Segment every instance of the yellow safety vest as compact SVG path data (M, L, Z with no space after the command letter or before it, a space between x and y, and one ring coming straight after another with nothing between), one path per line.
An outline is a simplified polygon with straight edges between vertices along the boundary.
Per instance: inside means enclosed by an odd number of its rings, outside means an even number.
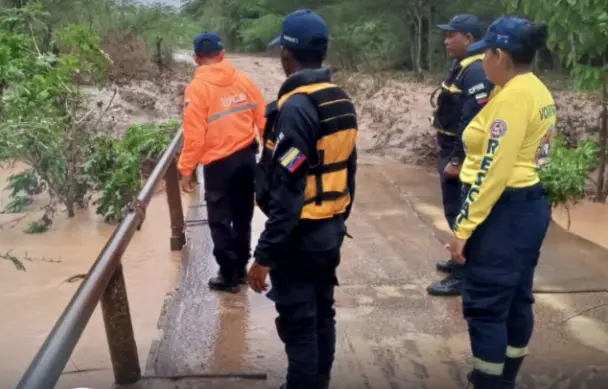
M277 103L279 112L281 108L290 97L296 94L307 94L314 104L319 114L321 135L316 144L317 148L318 163L311 168L306 180L305 199L300 218L314 220L327 219L345 212L351 201L348 185L348 161L355 147L358 130L355 108L347 94L339 86L324 82L300 86L280 97ZM264 145L268 148L274 148L274 141L270 140Z

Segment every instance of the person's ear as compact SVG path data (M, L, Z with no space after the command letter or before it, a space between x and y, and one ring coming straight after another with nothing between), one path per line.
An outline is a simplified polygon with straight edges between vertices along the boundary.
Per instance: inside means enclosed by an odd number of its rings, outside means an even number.
M497 49L496 54L497 52L497 61L500 66L504 68L508 68L509 64L509 57L505 51L501 49Z
M222 61L224 59L225 55L225 50L222 50L219 54L219 60Z

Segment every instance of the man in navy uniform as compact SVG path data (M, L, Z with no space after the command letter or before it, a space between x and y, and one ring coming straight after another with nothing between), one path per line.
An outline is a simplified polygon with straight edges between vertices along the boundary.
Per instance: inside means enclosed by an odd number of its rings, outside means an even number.
M463 130L487 102L493 89L493 85L488 80L483 69L483 54L473 55L468 53L468 47L483 37L483 28L477 16L464 14L453 17L449 23L437 26L446 34L444 42L448 56L453 62L444 80L438 89L439 93L431 121L433 127L437 132L437 139L440 150L438 169L440 177L444 214L451 230L453 230L455 219L461 208L461 185L459 174L465 155L462 139ZM444 279L431 284L427 289L429 294L439 296L452 296L460 294L462 281L462 267L449 259L437 263L437 269L450 274Z
M278 315L276 322L277 332L284 343L288 361L286 382L282 387L288 389L328 389L334 357L336 338L334 301L334 289L337 284L336 269L340 262L340 251L346 232L345 223L350 214L355 192L357 118L352 100L341 88L332 83L329 70L322 67L327 51L329 38L328 27L321 17L309 10L298 10L288 15L283 21L282 34L270 44L281 46L281 62L287 78L280 89L277 101L268 105L263 151L256 175L256 200L259 208L269 217L254 253L255 261L249 272L249 283L252 289L259 293L267 289L266 278L269 272L272 288L267 296L274 302Z

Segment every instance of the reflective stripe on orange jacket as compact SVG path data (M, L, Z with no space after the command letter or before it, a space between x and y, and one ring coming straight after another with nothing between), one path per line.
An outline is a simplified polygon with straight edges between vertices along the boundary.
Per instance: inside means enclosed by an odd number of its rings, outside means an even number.
M178 163L178 167L182 175L190 175L198 164L204 165L229 156L251 145L257 136L255 127L257 127L261 138L265 123L265 101L261 91L246 74L236 69L229 60L225 59L217 64L201 66L196 70L193 81L185 88L183 125L184 133L184 144Z

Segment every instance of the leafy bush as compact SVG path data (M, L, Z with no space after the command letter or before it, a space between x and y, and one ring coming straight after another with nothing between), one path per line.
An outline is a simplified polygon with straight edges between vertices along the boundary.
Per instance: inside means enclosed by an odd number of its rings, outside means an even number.
M74 216L76 206L84 207L91 182L82 169L88 152L87 146L95 128L92 110L87 111L86 103L76 82L77 78L104 74L108 59L99 48L99 39L81 26L69 25L53 32L54 49L46 52L41 51L42 42L47 37L35 28L49 17L37 4L20 9L0 9L0 81L3 96L0 108L0 164L19 160L31 167L35 176L43 182L49 193L51 201L48 211L55 209L55 202L65 206L70 217ZM14 200L23 204L28 200ZM50 215L45 215L42 220L48 220ZM49 223L45 221L44 225L48 227Z
M114 138L109 135L100 135L94 139L91 155L85 166L86 173L96 181L96 189L101 190L101 197L96 201L97 207L96 213L102 215L107 222L116 222L121 220L125 209L131 200L135 197L142 187L142 176L140 168L143 162L151 159L156 160L167 146L178 127L178 123L173 121L161 125L145 124L139 124L131 126L123 138Z
M548 161L543 167L540 172L540 177L549 194L549 200L552 207L563 205L566 209L568 216L568 230L570 227L570 206L576 203L585 196L585 186L590 172L597 167L599 148L596 142L592 137L579 142L575 147L567 148L564 135L558 135L553 142Z
M11 199L9 203L4 207L3 213L16 213L23 212L33 201L32 196L39 194L45 189L45 184L41 182L33 169L28 169L24 171L10 176L8 177L9 184L5 189L11 191L10 195Z
M243 44L244 49L250 51L264 50L269 42L279 34L283 17L282 15L274 14L268 14L256 19L249 19L243 21L240 28L237 33Z

